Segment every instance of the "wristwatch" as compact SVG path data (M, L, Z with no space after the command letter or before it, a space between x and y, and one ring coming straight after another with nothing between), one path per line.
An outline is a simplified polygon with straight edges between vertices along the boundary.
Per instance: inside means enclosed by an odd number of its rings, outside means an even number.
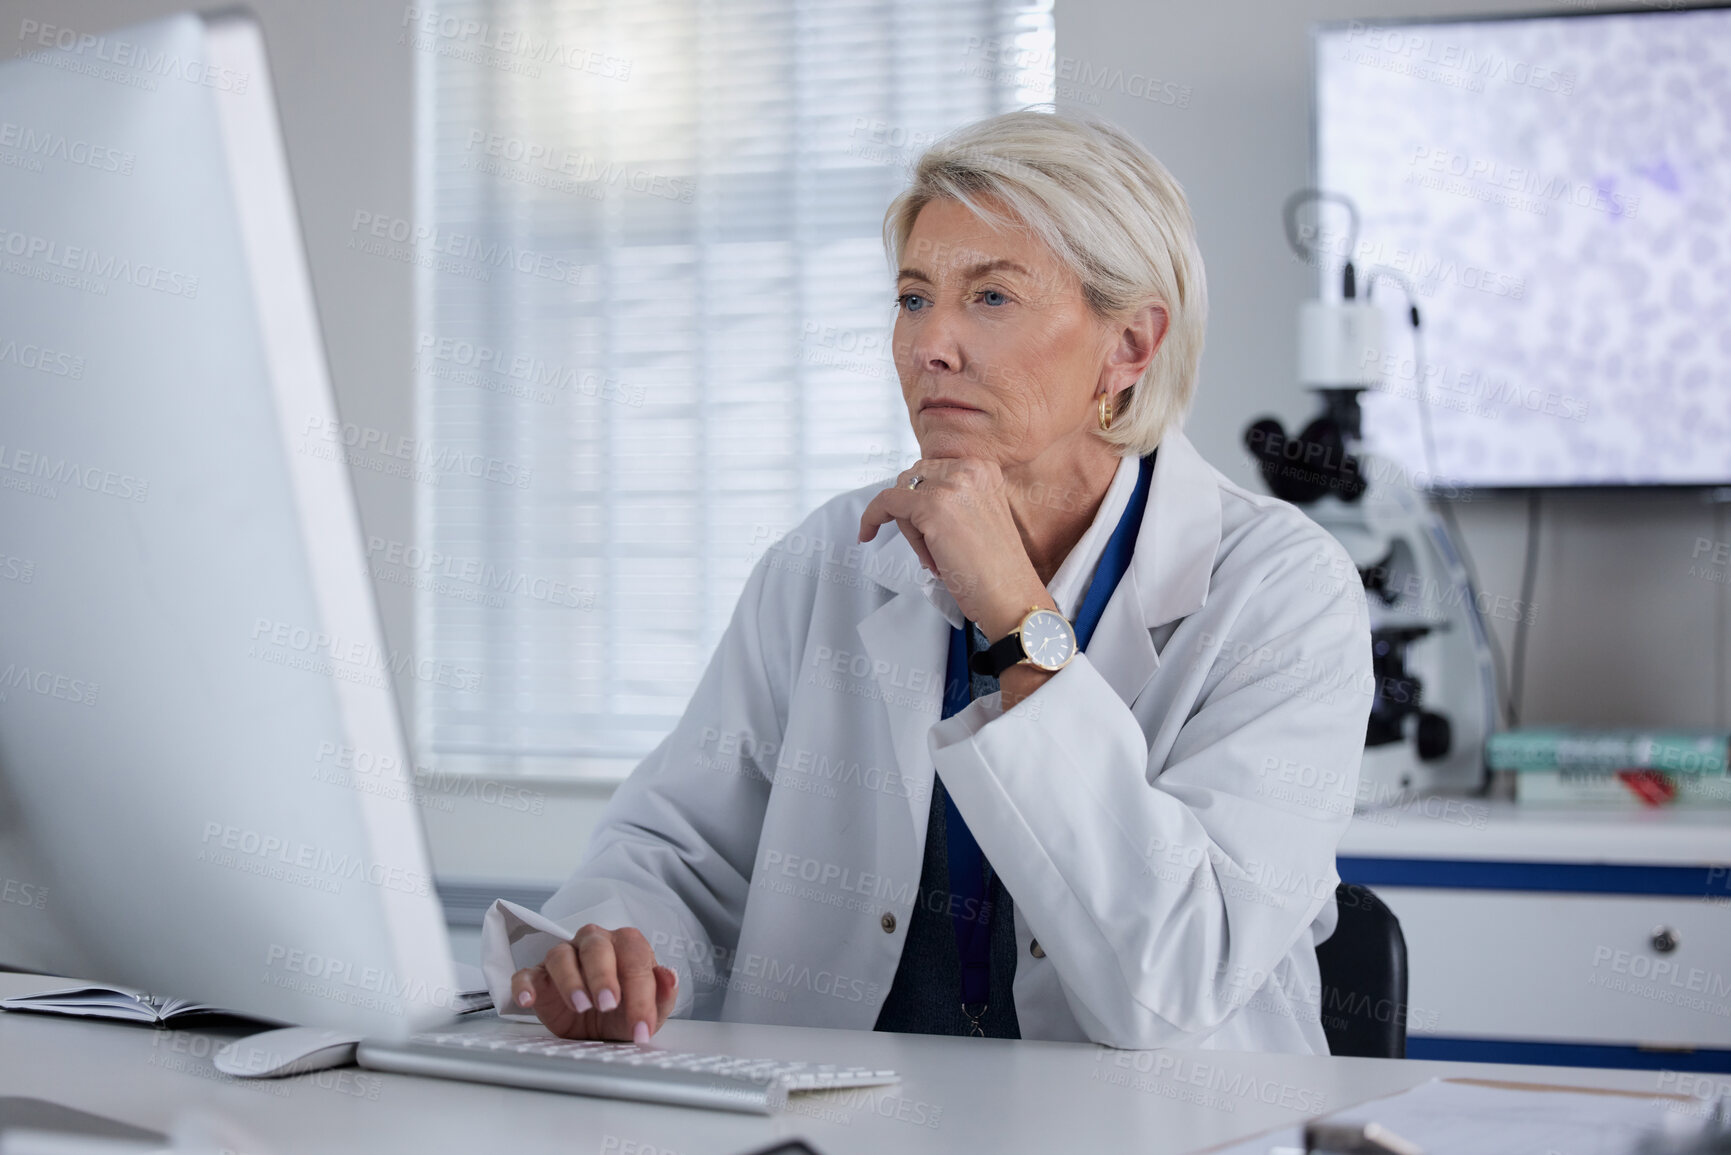
M1051 673L1061 669L1079 652L1072 625L1057 611L1037 606L1030 609L1015 630L983 651L973 654L970 660L970 668L975 673L997 677L1013 666L1024 662Z

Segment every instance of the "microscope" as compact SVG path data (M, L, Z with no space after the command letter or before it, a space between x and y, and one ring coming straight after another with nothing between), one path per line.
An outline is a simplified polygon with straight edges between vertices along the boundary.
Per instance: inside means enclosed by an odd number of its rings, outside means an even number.
M1305 189L1287 201L1288 240L1309 260L1315 253L1299 246L1295 211L1309 201L1343 201L1354 217L1337 301L1307 300L1300 310L1299 385L1317 395L1321 411L1302 429L1289 434L1272 416L1252 421L1243 437L1271 493L1298 506L1342 544L1354 568L1321 578L1368 602L1375 683L1357 800L1361 809L1382 806L1416 794L1477 792L1485 783L1482 750L1497 721L1496 675L1476 589L1433 498L1459 497L1431 468L1421 476L1364 450L1360 395L1381 385L1386 314L1369 297L1359 298L1351 255L1356 236L1356 212L1344 197ZM1407 310L1416 343L1420 316L1407 285ZM1426 421L1422 366L1417 373L1421 424ZM1369 288L1390 272L1373 273Z

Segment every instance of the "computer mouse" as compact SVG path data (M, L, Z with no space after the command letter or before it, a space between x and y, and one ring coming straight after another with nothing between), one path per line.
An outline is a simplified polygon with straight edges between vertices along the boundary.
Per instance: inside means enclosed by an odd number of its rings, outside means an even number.
M212 1062L219 1071L238 1078L257 1078L280 1077L345 1065L353 1063L360 1036L333 1030L304 1027L288 1027L255 1034L232 1042L218 1049Z

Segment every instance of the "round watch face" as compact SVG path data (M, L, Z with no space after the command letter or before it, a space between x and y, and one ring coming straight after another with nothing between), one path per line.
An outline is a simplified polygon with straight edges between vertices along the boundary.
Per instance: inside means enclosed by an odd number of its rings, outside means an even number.
M1075 637L1069 623L1058 613L1048 610L1041 610L1030 614L1024 621L1020 631L1022 647L1031 663L1045 670L1056 670L1064 666L1074 655L1076 648Z

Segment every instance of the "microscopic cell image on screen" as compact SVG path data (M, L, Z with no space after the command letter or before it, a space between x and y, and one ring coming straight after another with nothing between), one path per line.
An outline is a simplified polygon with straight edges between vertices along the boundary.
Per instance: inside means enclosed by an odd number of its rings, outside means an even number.
M1731 11L1715 10L1408 24L1345 23L1318 30L1316 42L1316 181L1353 199L1362 214L1356 243L1330 223L1317 234L1319 257L1339 261L1351 248L1361 283L1376 265L1396 269L1413 283L1423 319L1423 360L1415 360L1395 285L1379 280L1374 297L1389 309L1380 390L1363 398L1365 447L1414 471L1434 472L1440 482L1489 487L1717 484L1731 482ZM1432 453L1427 455L1420 420L1421 397L1429 406ZM1338 294L1338 277L1324 276L1325 290Z

